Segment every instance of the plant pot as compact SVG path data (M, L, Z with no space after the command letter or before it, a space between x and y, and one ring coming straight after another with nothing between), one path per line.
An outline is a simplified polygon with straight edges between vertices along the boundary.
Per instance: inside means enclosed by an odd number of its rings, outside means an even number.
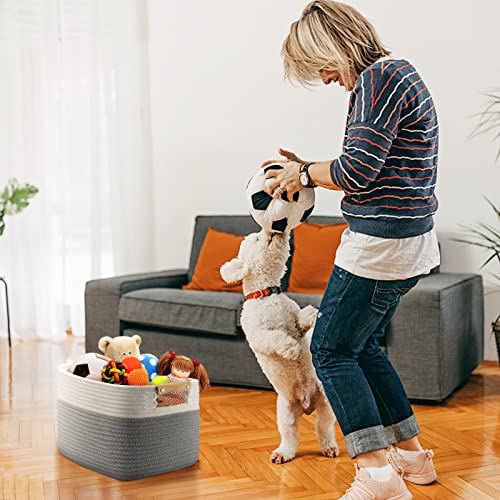
M500 314L493 323L492 321L492 330L495 336L497 351L498 358L500 364Z

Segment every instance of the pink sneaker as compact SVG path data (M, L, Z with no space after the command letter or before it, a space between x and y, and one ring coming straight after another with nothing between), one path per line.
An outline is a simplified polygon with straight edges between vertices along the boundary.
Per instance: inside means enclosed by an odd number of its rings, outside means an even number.
M368 471L356 464L355 463L356 473L354 481L351 486L339 500L411 500L412 496L401 477L398 473L394 472L391 478L387 481L377 481L372 479Z
M437 473L434 467L432 458L435 453L431 450L423 450L415 459L411 460L405 458L397 451L396 447L392 447L387 455L387 457L389 462L397 472L400 470L404 479L416 484L423 485L429 484L433 482L438 478Z

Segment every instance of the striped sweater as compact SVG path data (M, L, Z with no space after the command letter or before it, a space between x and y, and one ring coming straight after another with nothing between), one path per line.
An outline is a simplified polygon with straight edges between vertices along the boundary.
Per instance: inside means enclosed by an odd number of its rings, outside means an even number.
M352 231L384 238L406 238L426 233L433 228L433 215L439 207L434 191L436 183L438 152L438 124L434 104L429 91L415 67L406 60L389 58L375 62L361 73L351 94L342 154L330 164L330 171L333 182L343 189L345 195L341 203L342 212Z

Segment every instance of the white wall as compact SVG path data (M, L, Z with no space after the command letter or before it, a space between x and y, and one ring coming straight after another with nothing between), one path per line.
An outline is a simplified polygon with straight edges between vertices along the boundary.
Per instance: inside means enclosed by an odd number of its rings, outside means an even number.
M340 152L348 95L337 86L321 87L311 92L283 82L280 49L291 22L298 18L306 2L301 0L257 1L248 2L229 0L177 2L161 0L149 0L150 70L155 190L156 268L187 267L194 215L247 213L244 188L248 179L263 160L274 157L279 145L293 150L306 159L330 159ZM484 255L474 249L449 241L460 234L459 223L472 224L479 221L497 223L493 214L482 198L483 194L500 204L500 163L495 165L496 147L486 138L466 140L475 122L468 116L482 110L485 100L479 93L499 87L500 69L498 25L500 3L495 0L483 0L473 4L445 1L404 2L393 0L358 0L351 2L373 22L385 42L396 55L410 59L419 69L430 88L437 106L441 132L438 192L441 207L435 219L442 243L443 271L477 272ZM316 214L339 214L340 193L319 190ZM500 308L500 293L486 296L486 328ZM496 358L493 341L487 332L487 358ZM484 272L486 288L492 289L492 279Z

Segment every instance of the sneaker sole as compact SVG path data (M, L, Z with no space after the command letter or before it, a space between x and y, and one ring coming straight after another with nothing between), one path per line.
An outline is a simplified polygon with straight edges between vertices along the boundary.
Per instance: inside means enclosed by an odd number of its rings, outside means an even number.
M391 497L387 500L412 500L413 498L413 497L409 491L400 495Z
M426 474L415 475L409 474L404 474L403 479L415 484L421 485L425 485L433 483L437 479L438 475L437 475L436 471L432 471Z

